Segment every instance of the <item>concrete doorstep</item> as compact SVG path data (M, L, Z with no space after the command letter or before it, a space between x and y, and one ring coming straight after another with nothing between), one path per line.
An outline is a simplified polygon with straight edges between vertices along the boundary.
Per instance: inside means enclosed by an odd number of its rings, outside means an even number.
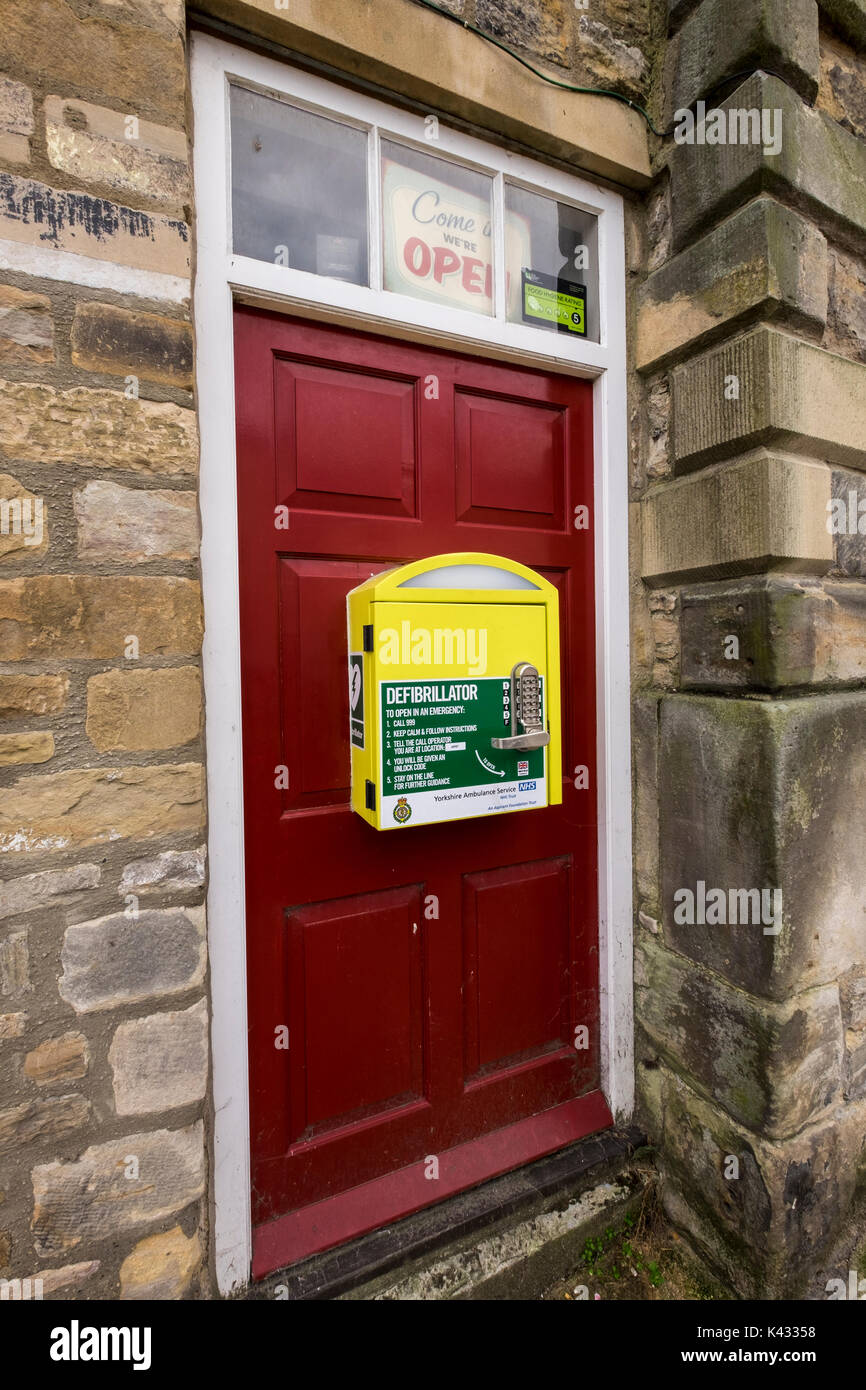
M351 1242L276 1273L241 1296L250 1299L343 1300L533 1299L578 1264L587 1240L639 1208L654 1170L634 1157L647 1140L639 1129L598 1134Z
M638 1208L648 1173L631 1169L613 1180L602 1182L554 1209L511 1222L475 1241L454 1243L434 1259L418 1263L409 1270L375 1280L341 1296L345 1299L394 1300L525 1300L538 1298L556 1280L577 1264L588 1239L610 1225L620 1223L626 1214Z

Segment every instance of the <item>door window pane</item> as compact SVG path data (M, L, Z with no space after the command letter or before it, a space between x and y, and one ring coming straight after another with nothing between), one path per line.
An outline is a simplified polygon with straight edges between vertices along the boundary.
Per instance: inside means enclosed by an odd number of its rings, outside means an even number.
M599 340L598 289L597 219L594 215L555 200L505 184L506 226L520 227L521 233L506 239L508 299L508 319L572 336Z
M448 306L490 315L493 311L493 250L491 204L492 178L450 161L382 140L382 200L384 227L384 289Z
M232 223L234 253L358 284L368 284L366 153L367 133L234 85L231 89Z

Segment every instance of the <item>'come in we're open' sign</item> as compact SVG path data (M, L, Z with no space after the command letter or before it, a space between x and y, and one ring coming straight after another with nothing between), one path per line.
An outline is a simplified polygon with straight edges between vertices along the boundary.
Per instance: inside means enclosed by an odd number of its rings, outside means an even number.
M493 241L489 201L386 158L383 177L384 245L384 289L454 307L487 314L493 313ZM505 220L506 265L517 269L508 271L506 288L510 318L519 314L521 288L519 268L530 265L530 235L527 220L509 211Z

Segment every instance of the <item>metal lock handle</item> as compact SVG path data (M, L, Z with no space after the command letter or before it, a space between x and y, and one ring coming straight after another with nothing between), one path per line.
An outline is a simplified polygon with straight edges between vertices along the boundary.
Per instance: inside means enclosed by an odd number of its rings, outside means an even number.
M542 725L541 693L539 673L535 666L527 662L518 662L511 672L511 732L509 736L491 738L492 748L519 751L538 749L550 743L550 734Z

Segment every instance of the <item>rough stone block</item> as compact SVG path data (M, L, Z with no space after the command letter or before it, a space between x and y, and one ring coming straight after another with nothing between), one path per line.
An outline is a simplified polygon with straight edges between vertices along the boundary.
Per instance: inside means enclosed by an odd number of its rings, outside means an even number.
M9 1280L10 1291L3 1296L15 1300L28 1301L32 1299L52 1300L60 1297L69 1298L68 1290L73 1289L84 1283L100 1269L100 1260L77 1263L56 1269L41 1269L23 1276L17 1276ZM11 1246L9 1237L0 1236L0 1269L9 1262Z
M844 575L855 578L866 578L866 476L833 469L831 477L831 513L828 526L833 538L835 561L834 568Z
M641 48L616 36L609 27L590 14L581 14L578 18L576 48L578 70L591 74L597 84L638 96L643 93L649 75L649 64Z
M818 7L814 0L739 0L735 24L731 22L731 13L727 0L704 0L688 17L676 37L670 41L665 56L665 125L671 122L677 109L691 107L699 97L708 97L726 79L738 73L759 68L781 72L806 101L812 102L817 94L819 66Z
M830 469L818 464L758 451L752 456L664 484L647 493L642 502L643 578L653 584L766 571L795 565L799 571L826 572L833 562L833 541L826 527L831 487Z
M647 595L653 642L653 662L652 683L658 689L672 689L678 686L679 651L679 627L677 613L677 593L654 590Z
M196 493L190 491L130 489L105 480L95 480L74 493L74 507L78 530L78 554L80 559L138 564L154 559L191 560L198 554L199 531Z
M45 99L45 127L47 152L50 163L76 180L105 187L111 195L135 195L180 208L189 197L190 185L186 138L182 131L153 123L125 113L72 98L49 96Z
M4 76L0 80L0 131L28 136L33 133L34 125L32 92L26 85Z
M153 16L147 28L142 28L142 11L153 10L153 4L129 6L122 13L104 14L87 9L79 12L63 0L4 0L3 27L4 64L9 72L51 73L52 81L62 90L76 90L86 78L88 88L113 100L121 94L125 104L151 118L184 123L186 64L183 44L177 32L171 33L167 15L160 16L159 25L166 33L155 32ZM167 0L159 8L164 11L170 7Z
M125 866L118 888L118 892L122 897L129 893L145 894L149 892L179 892L203 887L205 877L206 847L203 845L197 849L188 851L165 851L152 857L138 859Z
M160 749L180 746L198 737L202 720L202 693L200 671L195 667L132 671L114 670L98 674L88 679L86 732L89 739L99 751ZM2 759L2 735L0 735L0 759Z
M6 790L0 806L0 852L40 852L106 843L123 838L138 839L200 829L204 821L204 795L203 770L199 763L148 767L92 768L25 777Z
M48 546L48 530L44 498L37 496L11 475L0 472L0 562L11 556L16 560L31 555L43 556Z
M75 894L95 887L100 883L101 872L98 865L87 863L26 875L0 882L0 919L49 907L59 906L74 899Z
M34 129L32 92L28 87L8 77L1 77L0 82L0 155L5 160L18 163L28 163L30 158L30 139Z
M65 1300L69 1297L68 1290L77 1288L97 1273L100 1267L100 1261L96 1260L76 1263L55 1269L40 1269L37 1274L29 1277L41 1280L43 1298L47 1300L60 1297Z
M820 0L822 10L839 29L854 45L866 48L866 0Z
M665 1181L664 1200L670 1217L687 1229L705 1255L743 1297L767 1299L797 1296L816 1259L832 1238L849 1209L862 1161L866 1116L866 1105L841 1105L781 1143L759 1138L701 1099L680 1080L664 1074L664 1163L677 1185ZM738 1159L739 1177L725 1178L727 1156Z
M67 927L61 956L63 971L59 984L60 996L80 1014L115 1007L121 1003L164 998L201 985L205 967L204 907L170 909L146 909L131 917L119 913Z
M88 1066L88 1052L86 1038L81 1033L69 1032L60 1037L47 1040L28 1053L23 1063L23 1073L27 1079L34 1081L39 1085L49 1085L64 1081L80 1079L86 1075Z
M70 575L47 574L0 581L0 660L11 661L38 658L124 659L132 637L138 642L135 657L188 655L199 651L202 631L201 593L197 582L180 578Z
M174 474L194 475L197 469L198 447L195 412L172 403L127 398L121 391L77 387L64 391L42 384L4 381L0 383L0 432L7 457L35 463L71 463L82 467L121 468L155 476Z
M46 731L0 734L0 766L44 763L52 758L55 750L53 733Z
M767 153L761 143L730 142L717 145L677 144L671 152L673 235L676 249L687 245L699 229L760 192L776 193L785 203L794 203L824 228L862 239L866 227L866 144L823 113L805 106L798 94L777 78L755 73L717 106L724 111L765 110L781 112L781 148L777 154Z
M866 264L861 260L853 258L835 247L829 264L829 293L828 324L822 346L829 350L866 363ZM864 62L864 101L866 101L866 62Z
M676 368L672 375L673 419L673 455L678 473L755 446L769 445L796 453L803 453L856 469L866 469L866 366L768 328L763 327Z
M658 840L658 736L659 700L654 695L639 695L633 700L632 723L635 876L639 903L645 903L657 910L659 845Z
M120 1270L121 1300L181 1300L190 1292L192 1282L202 1265L203 1251L198 1230L187 1238L178 1225L168 1232L143 1238L124 1260Z
M569 58L569 14L565 0L511 0L476 0L475 24L508 44L527 50L547 60L567 66Z
M825 33L822 37L820 61L820 84L818 102L820 108L854 134L862 138L866 136L866 55L856 53L845 44Z
M861 1032L852 1032L846 1035L846 1046L844 1080L844 1095L847 1100L854 1101L866 1098L866 1036Z
M185 278L190 276L190 228L181 218L137 210L85 193L55 188L23 176L0 171L0 238L30 246L74 253L94 259Z
M64 708L68 696L69 678L65 675L0 674L0 718L57 713Z
M90 302L77 305L71 333L71 357L75 365L94 371L125 377L134 374L148 380L181 388L191 388L193 383L192 328L185 321L151 313L134 312L112 304Z
M834 984L798 995L782 1004L768 1003L732 987L716 975L659 946L653 937L638 937L635 960L636 1014L655 1048L673 1070L681 1074L709 1101L722 1106L735 1120L768 1137L780 1138L795 1133L840 1097L843 1033L838 990Z
M50 1162L33 1169L34 1211L32 1225L36 1251L42 1259L64 1253L85 1241L96 1241L165 1220L200 1198L204 1189L204 1149L202 1125L198 1123L177 1131L164 1130L134 1134L88 1148L77 1162Z
M202 999L188 1010L156 1014L119 1025L109 1050L109 1060L112 1070L116 1111L118 1115L138 1115L173 1109L202 1100L205 1094L208 1070L207 1007Z
M866 968L855 967L839 980L841 1004L845 1028L859 1031L866 1030Z
M71 1095L36 1099L0 1112L0 1154L4 1154L45 1139L58 1140L87 1121L90 1116L90 1103L82 1096Z
M755 314L781 320L799 328L823 328L826 319L828 287L827 248L823 235L798 214L768 198L757 199L650 275L637 294L636 367L643 371L656 369L684 350L701 348Z
M29 366L54 362L54 331L50 300L47 296L28 292L9 285L0 285L0 365Z
M10 1041L23 1035L27 1025L28 1016L21 1012L0 1014L0 1042Z
M866 683L866 589L860 584L825 583L822 587L790 581L762 580L708 587L681 594L682 685L687 688L738 690L773 690Z
M16 996L30 991L28 936L26 932L13 932L0 941L0 996Z
M850 807L857 805L866 776L866 693L850 692L768 701L689 695L664 697L661 709L660 786L660 839L662 847L662 912L666 942L678 951L753 994L779 1000L838 978L866 955L866 893L862 873L862 837ZM716 908L705 912L705 924L697 921L699 885L723 891L726 918L732 907L743 921L714 924ZM730 895L767 891L766 910L755 923L755 900ZM687 922L685 889L694 895L694 925ZM782 891L781 922L773 922L774 892Z

